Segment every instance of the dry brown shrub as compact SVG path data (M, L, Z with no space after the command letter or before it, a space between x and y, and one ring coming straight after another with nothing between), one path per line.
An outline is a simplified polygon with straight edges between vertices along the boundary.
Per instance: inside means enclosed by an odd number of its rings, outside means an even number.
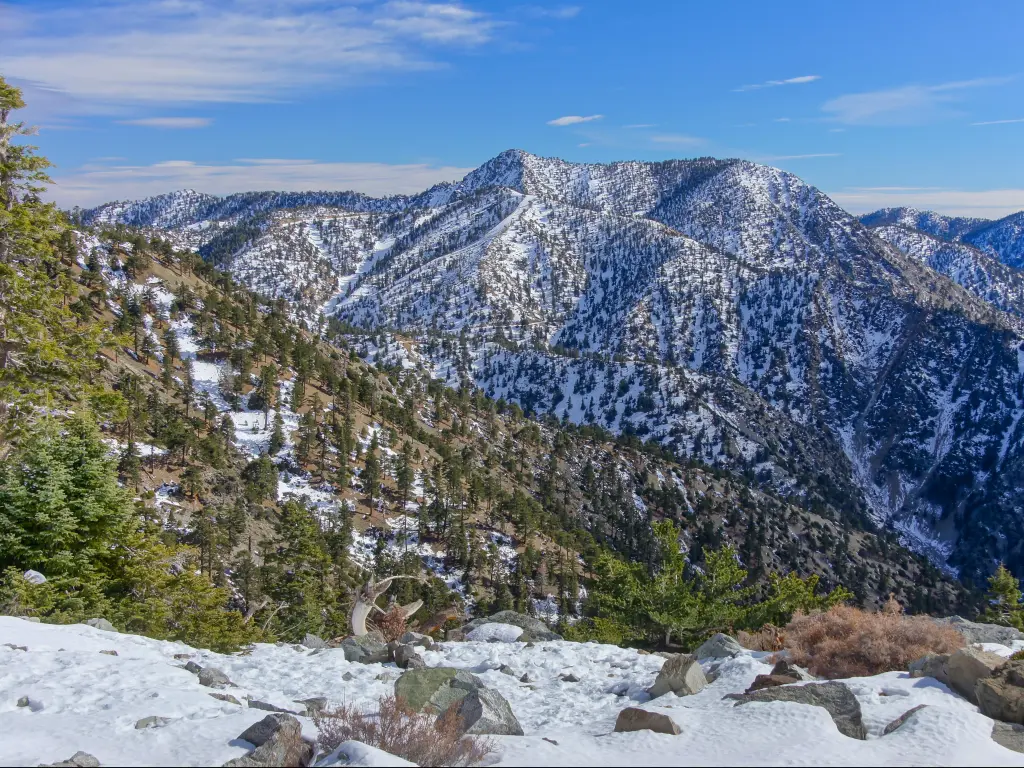
M741 630L737 632L737 641L745 648L756 651L775 652L783 650L785 646L785 632L780 628L771 624L766 624L754 633Z
M374 626L382 633L386 642L397 641L408 629L406 617L397 605L381 616L374 622Z
M843 605L834 606L826 612L815 615L797 614L785 629L786 647L793 663L803 666L816 675L830 679L872 675L893 670L905 670L909 663L929 653L951 653L966 644L962 635L950 626L937 624L928 616L904 616L900 605L891 597L878 613Z
M377 712L366 712L349 705L326 709L313 713L313 720L320 733L318 744L322 751L330 752L346 741L356 740L398 756L422 766L475 766L495 751L495 743L489 738L461 734L461 719L454 708L450 708L441 716L413 712L405 706L403 701L392 695L386 695L379 700Z

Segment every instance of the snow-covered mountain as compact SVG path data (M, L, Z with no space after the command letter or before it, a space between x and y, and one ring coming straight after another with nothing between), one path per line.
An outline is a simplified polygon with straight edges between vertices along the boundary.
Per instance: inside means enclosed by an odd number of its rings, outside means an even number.
M995 560L1023 556L1014 549L1024 533L1024 354L1019 333L1022 289L1017 271L998 264L985 248L944 248L941 242L899 228L924 223L942 233L991 232L989 243L1013 242L1012 228L953 220L915 212L888 212L869 223L890 225L873 231L802 180L780 170L743 161L710 159L583 166L510 149L463 178L413 196L375 199L353 193L251 193L218 199L187 192L84 212L84 220L158 227L262 292L292 301L296 315L312 323L322 312L368 331L392 330L412 339L411 354L441 377L466 380L532 410L654 439L675 452L749 471L753 479L805 496L808 505L826 501L855 519L871 518L896 526L910 543L974 577L988 571Z

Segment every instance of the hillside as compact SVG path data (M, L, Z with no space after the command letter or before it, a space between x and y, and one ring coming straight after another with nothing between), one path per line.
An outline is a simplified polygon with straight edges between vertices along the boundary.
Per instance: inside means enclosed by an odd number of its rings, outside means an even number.
M708 159L582 166L510 149L454 184L443 184L416 196L375 200L353 195L252 193L196 202L189 192L84 212L83 222L122 221L153 228L176 244L196 247L205 258L264 295L286 299L293 317L313 329L332 317L347 334L392 333L394 356L366 347L376 361L417 366L452 385L472 385L532 412L654 441L683 461L694 459L754 478L759 489L829 503L852 525L884 524L941 566L977 584L1000 558L1020 570L1018 505L1024 491L1024 406L1017 274L982 255L930 258L895 247L792 174L742 161ZM968 224L942 222L943 231L958 231Z

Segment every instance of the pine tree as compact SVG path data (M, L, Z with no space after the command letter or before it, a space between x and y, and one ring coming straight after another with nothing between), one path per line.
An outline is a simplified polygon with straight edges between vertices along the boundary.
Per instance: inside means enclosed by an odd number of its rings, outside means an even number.
M379 492L380 486L380 476L381 472L379 460L377 454L378 444L376 432L372 438L364 460L364 467L361 476L364 493L367 495L369 507L373 508L374 500Z
M1007 568L1001 563L995 572L988 580L989 588L986 597L987 607L983 615L986 621L1015 627L1024 630L1024 606L1021 602L1022 594L1019 582Z

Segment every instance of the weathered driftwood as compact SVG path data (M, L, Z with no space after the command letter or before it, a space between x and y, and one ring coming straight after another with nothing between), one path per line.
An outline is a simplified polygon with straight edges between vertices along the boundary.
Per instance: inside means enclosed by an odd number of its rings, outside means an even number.
M376 583L372 578L361 588L357 592L351 615L352 635L357 636L362 636L367 634L366 622L373 611L385 613L383 609L376 605L376 600L388 590L395 579L413 579L423 581L421 576L393 576ZM412 616L423 604L423 600L419 600L399 608L406 619Z

